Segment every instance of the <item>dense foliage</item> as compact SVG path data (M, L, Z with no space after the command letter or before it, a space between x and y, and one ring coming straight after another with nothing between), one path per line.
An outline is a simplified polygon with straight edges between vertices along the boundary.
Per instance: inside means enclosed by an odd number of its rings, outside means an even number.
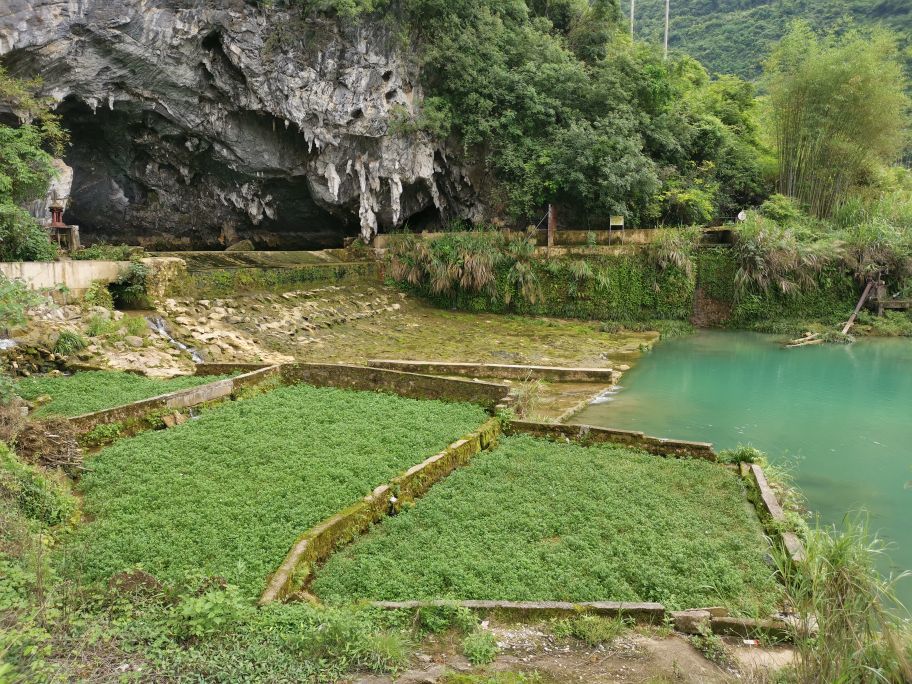
M180 580L189 573L219 576L240 587L247 596L258 594L297 536L321 520L358 500L377 486L478 427L487 418L480 406L411 400L375 393L321 389L301 385L279 389L242 401L219 405L195 420L165 431L149 432L110 446L89 461L89 471L81 483L86 511L93 520L81 531L81 549L74 554L89 579L104 579L115 572L139 564L162 580Z
M743 78L754 79L760 72L762 62L773 46L784 34L791 22L796 19L807 20L818 30L828 30L844 26L847 20L863 25L880 24L890 28L907 41L912 34L912 12L907 0L724 0L674 0L671 5L670 42L671 46L697 58L713 72L737 74ZM637 39L659 44L664 28L664 0L636 0L636 31Z
M481 186L493 216L537 224L548 202L560 205L566 223L604 225L611 214L626 214L629 224L662 222L673 224L704 222L716 216L730 216L764 195L763 152L757 136L752 86L735 78L711 80L701 65L688 57L664 62L658 52L641 44L632 44L623 30L615 4L609 0L544 2L537 0L398 0L326 0L303 3L308 11L334 12L347 17L373 12L368 21L388 21L419 54L426 97L418 111L402 111L394 119L394 126L450 138L466 160L484 171Z
M765 65L764 82L768 92L772 131L778 158L778 191L784 195L797 198L812 215L822 218L829 217L857 186L866 185L881 166L900 158L905 140L906 111L910 103L904 92L906 84L894 37L883 32L864 33L853 31L838 37L818 38L805 23L796 23L774 49Z
M390 245L390 275L394 280L414 289L440 304L480 312L503 312L631 322L658 319L688 319L691 313L695 276L692 265L697 234L687 231L673 233L647 250L636 249L610 254L571 253L552 259L534 251L534 237L513 236L494 231L476 231L469 233L454 233L428 240L406 235L397 238Z
M25 82L12 79L0 65L0 102L9 107L18 125L13 126L0 122L0 260L52 260L56 255L56 251L41 228L22 206L27 203L44 197L54 173L51 152L60 154L67 138L60 127L58 119L50 110L50 101L34 96L39 84L35 81Z
M494 452L482 454L434 488L409 511L389 519L365 537L331 557L312 585L320 597L333 600L449 598L470 599L659 601L672 608L725 604L737 609L770 608L778 591L763 558L765 542L760 527L744 508L744 492L737 476L726 468L704 462L658 458L618 447L565 445L526 437L505 439Z
M33 414L41 416L57 415L71 417L105 409L218 380L220 376L184 376L167 379L151 378L131 373L111 371L90 371L76 373L70 376L34 376L20 379L16 385L16 393L26 400L32 400L48 394L52 399L38 408Z

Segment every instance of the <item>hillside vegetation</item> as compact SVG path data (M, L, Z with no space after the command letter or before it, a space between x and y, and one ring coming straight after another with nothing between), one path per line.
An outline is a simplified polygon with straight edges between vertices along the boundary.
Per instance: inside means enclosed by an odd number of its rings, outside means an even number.
M912 33L912 5L906 0L672 0L671 9L670 46L699 59L712 72L734 74L750 80L760 75L763 60L773 46L785 33L791 21L798 19L806 20L817 30L828 30L844 25L847 19L862 25L881 24L903 36L907 44ZM636 33L638 39L660 44L664 28L664 0L637 0Z

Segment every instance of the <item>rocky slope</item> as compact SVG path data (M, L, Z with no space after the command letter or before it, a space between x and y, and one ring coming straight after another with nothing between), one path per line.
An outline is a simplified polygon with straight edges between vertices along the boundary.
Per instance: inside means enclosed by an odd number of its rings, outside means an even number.
M446 216L477 217L482 210L466 171L453 162L443 143L390 125L394 119L417 114L422 98L414 59L381 22L346 27L236 0L189 3L172 0L4 0L12 12L0 12L0 58L14 76L42 76L44 93L55 97L73 140L65 161L76 171L68 220L81 225L83 235L91 239L137 241L149 245L212 247L251 237L258 247L306 247L339 243L344 234L371 236L379 229Z

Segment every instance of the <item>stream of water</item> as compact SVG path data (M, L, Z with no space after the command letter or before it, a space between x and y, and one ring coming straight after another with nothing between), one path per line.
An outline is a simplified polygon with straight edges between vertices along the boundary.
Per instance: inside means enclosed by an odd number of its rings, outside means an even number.
M705 331L686 338L662 342L623 377L623 387L578 414L572 422L643 431L652 435L714 442L718 450L748 443L768 453L773 462L793 464L797 483L822 522L839 524L847 511L869 511L871 526L893 544L890 554L893 570L912 570L912 339L863 340L851 346L829 345L784 350L773 337L756 334ZM899 584L899 593L907 606L912 606L912 579Z

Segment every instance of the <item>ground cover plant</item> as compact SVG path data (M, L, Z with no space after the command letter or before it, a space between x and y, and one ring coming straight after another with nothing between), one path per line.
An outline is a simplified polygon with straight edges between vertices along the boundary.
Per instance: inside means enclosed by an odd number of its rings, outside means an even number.
M353 545L334 554L317 576L312 588L323 600L340 601L361 598L385 600L447 598L457 599L658 601L673 609L722 603L740 611L770 611L779 591L764 560L765 544L760 526L747 509L740 479L727 468L701 461L663 459L615 446L579 446L519 436L505 439L495 451L481 455L437 485L409 511L387 520Z
M19 380L16 384L16 391L22 398L30 401L47 394L52 400L35 409L34 416L60 416L71 417L118 406L215 381L226 376L184 376L167 379L151 378L134 374L114 371L86 371L67 376L33 376Z
M86 514L92 519L74 545L75 559L88 579L102 579L138 563L161 580L175 581L194 573L220 576L252 597L262 590L267 575L277 567L297 536L319 521L357 501L377 486L480 426L488 416L475 405L411 400L385 394L327 389L298 385L212 408L196 420L166 431L150 432L114 444L91 459L81 486Z

